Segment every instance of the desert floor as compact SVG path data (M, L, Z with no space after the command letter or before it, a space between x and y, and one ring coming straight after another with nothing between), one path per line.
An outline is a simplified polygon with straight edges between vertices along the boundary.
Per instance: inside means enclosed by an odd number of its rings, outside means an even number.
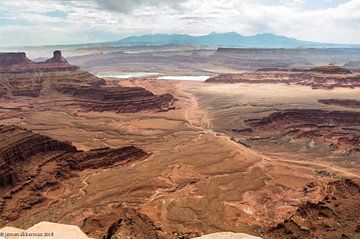
M149 79L135 79L123 80L107 79L108 84L120 84L126 86L142 86L156 93L171 93L177 98L176 109L166 112L144 112L128 114L118 114L110 112L85 112L80 109L59 105L54 101L39 99L34 102L22 100L0 102L0 108L4 113L0 123L5 124L16 124L56 139L70 141L80 149L87 150L100 147L119 147L127 145L136 145L151 153L150 157L143 161L127 166L119 166L97 170L80 171L79 176L65 181L59 189L49 192L47 196L51 199L24 212L20 218L8 225L26 228L40 221L50 221L77 225L94 237L100 237L104 232L102 226L89 224L87 219L100 215L114 215L119 205L135 208L147 215L158 225L169 232L178 231L191 234L224 231L244 232L259 236L262 229L282 220L293 211L304 201L318 197L316 192L303 198L302 190L310 182L317 182L323 180L316 175L317 170L326 170L334 173L338 176L360 179L358 165L351 164L352 160L346 163L328 159L329 155L308 156L316 155L317 151L308 153L260 144L248 147L233 140L237 135L232 135L229 129L236 126L242 126L245 119L262 117L274 109L297 108L307 108L342 109L340 107L317 104L317 99L326 98L345 98L360 99L360 89L313 90L302 86L241 84L233 85L213 85L202 82L186 82Z

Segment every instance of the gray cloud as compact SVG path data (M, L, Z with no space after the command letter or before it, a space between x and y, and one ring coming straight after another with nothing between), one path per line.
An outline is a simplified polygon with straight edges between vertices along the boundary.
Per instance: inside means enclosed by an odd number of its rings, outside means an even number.
M350 0L345 3L319 9L305 9L294 5L276 4L281 0L156 0L15 0L0 0L0 45L23 45L60 44L111 41L133 35L140 35L154 33L184 33L196 35L207 34L211 32L225 32L236 31L245 35L267 32L294 37L302 40L345 43L360 43L360 0ZM48 13L56 11L66 13L66 17L57 17Z
M140 7L154 6L155 7L162 5L165 5L172 8L177 9L181 9L181 4L187 1L187 0L180 1L178 0L76 0L57 0L64 3L72 4L81 2L83 3L87 3L91 2L96 4L99 7L109 11L115 12L126 13L130 13Z

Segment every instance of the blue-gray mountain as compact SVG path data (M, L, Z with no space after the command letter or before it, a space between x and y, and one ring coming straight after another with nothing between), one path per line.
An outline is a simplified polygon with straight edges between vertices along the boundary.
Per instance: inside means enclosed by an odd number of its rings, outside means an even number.
M127 37L114 43L121 46L129 45L127 46L153 45L166 45L170 44L181 45L202 45L218 47L256 48L287 48L310 47L359 47L360 45L334 44L328 43L321 43L297 40L297 39L284 36L267 33L250 36L244 36L234 32L228 33L212 33L208 35L200 36L194 36L183 34L157 34Z

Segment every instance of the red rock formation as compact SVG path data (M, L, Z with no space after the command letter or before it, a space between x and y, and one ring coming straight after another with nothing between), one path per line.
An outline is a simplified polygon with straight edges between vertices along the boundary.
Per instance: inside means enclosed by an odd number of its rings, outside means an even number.
M73 104L81 107L88 111L105 111L128 112L135 112L145 110L164 111L172 109L175 101L174 97L168 94L157 96L151 92L139 87L107 87L104 80L84 71L79 70L77 66L70 65L62 56L60 51L54 51L54 57L42 63L35 63L27 59L25 53L21 53L22 61L14 59L10 61L5 59L3 60L11 65L0 65L0 97L16 97L20 96L33 97L53 97L54 94L59 95L59 93L73 97ZM61 97L57 96L60 103ZM20 63L27 62L27 64Z
M327 145L333 151L345 152L347 154L358 154L360 151L360 131L355 129L360 123L360 112L336 111L332 111L301 109L295 109L293 110L287 110L273 113L270 115L261 119L257 119L247 120L246 123L252 127L254 134L267 132L271 137L268 139L277 141L286 138L290 137L295 140L304 139L313 139L318 143Z
M7 66L19 64L25 65L34 63L29 59L27 58L25 53L0 53L0 66Z
M295 125L300 125L302 124L311 125L309 124L322 126L329 125L353 126L360 124L360 113L356 112L344 111L327 111L315 109L292 109L273 113L267 117L257 120L258 119L246 121L254 127L269 128L281 127L285 127L290 124Z
M166 111L173 108L173 106L175 99L172 95L168 94L157 96L141 87L69 87L61 87L56 90L62 93L71 95L79 99L76 104L85 109L91 111L105 111L128 112L135 112L147 110L162 111Z
M66 64L68 63L64 57L62 55L61 51L57 50L58 51L54 51L53 56L53 58L51 58L45 61L44 63L53 63L62 64Z
M129 208L122 208L121 211L117 212L117 215L112 215L113 217L109 218L106 218L106 215L99 216L94 218L88 218L87 223L91 220L95 220L103 222L110 219L113 222L107 231L105 236L102 238L107 239L126 238L149 239L157 239L164 238L164 231L160 228L155 226L152 220L147 216L136 211L136 210ZM114 221L114 216L119 218L115 221ZM95 228L91 228L92 230Z
M261 69L256 72L252 72L239 74L223 74L211 78L205 81L209 83L275 83L296 84L308 86L315 88L324 88L331 89L337 87L347 87L349 88L360 87L360 73L353 73L347 69L338 66L331 65L305 70L307 69L289 69L271 68Z
M27 58L25 53L0 53L0 74L23 73L47 72L65 71L65 70L69 71L73 71L79 69L77 66L72 65L68 64L66 60L62 56L60 51L54 51L54 57L44 62L36 63Z
M317 101L320 103L330 105L342 106L344 107L358 109L360 108L360 102L359 100L341 99L321 99Z
M22 211L46 200L47 199L43 192L57 188L61 183L61 179L70 177L74 175L72 172L90 168L97 169L95 168L107 167L116 164L124 164L130 161L140 160L148 156L146 152L134 146L130 146L116 149L106 148L93 150L88 152L79 151L69 143L65 142L61 142L42 135L36 134L30 131L14 126L0 126L0 195L0 215L10 220L17 218Z
M44 153L55 151L61 151L74 152L77 150L71 144L54 140L46 136L35 134L31 132L15 126L0 126L0 136L1 140L0 145L0 186L14 185L23 179L21 168L22 163L34 155Z
M330 65L316 67L309 70L310 72L314 72L326 74L352 74L353 72L346 68L332 64L328 64Z
M336 180L338 181L329 182L323 190L324 195L322 200L315 202L307 202L300 206L298 210L293 213L290 217L275 226L265 233L267 238L285 239L300 238L304 239L321 238L359 238L360 234L360 216L360 188L359 184L351 180ZM307 188L304 189L304 194L306 194L310 191L314 190L315 184L310 183Z

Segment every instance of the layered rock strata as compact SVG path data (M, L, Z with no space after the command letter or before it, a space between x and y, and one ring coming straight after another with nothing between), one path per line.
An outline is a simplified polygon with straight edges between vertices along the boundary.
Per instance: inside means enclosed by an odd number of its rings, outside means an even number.
M293 140L310 139L314 141L309 146L310 148L314 143L325 144L333 151L343 152L347 154L360 153L360 130L356 130L360 123L360 112L338 111L330 111L310 109L293 109L273 113L268 116L261 119L250 119L245 122L250 125L255 134L261 131L271 135L269 139L277 141L286 138L292 138Z
M342 67L331 65L327 66L322 66L310 69L289 69L271 68L261 69L255 72L250 72L238 74L220 74L205 81L208 83L276 83L295 84L309 86L315 89L320 88L331 89L337 87L355 88L360 86L360 73L354 73L347 69Z
M318 102L323 104L330 105L342 106L344 107L356 109L360 109L360 102L359 100L343 99L322 99L318 100Z
M360 219L358 216L360 213L360 188L359 184L351 180L347 179L348 180L338 180L330 182L325 186L322 192L324 196L322 200L314 202L308 201L304 203L289 217L271 228L266 234L265 238L288 239L297 238L301 239L322 238L360 238ZM316 189L316 184L312 181L304 190L305 195Z
M173 108L176 99L171 95L167 94L157 96L143 88L137 87L125 87L117 86L113 87L107 86L105 80L97 77L85 71L80 70L77 66L70 65L61 54L61 51L55 51L52 58L40 63L33 62L26 57L25 53L0 53L0 97L12 98L13 97L40 97L49 98L55 95L60 103L65 97L68 103L68 97L72 97L73 105L79 106L89 111L105 111L128 112L135 112L144 110L157 111L165 111Z
M30 131L14 126L0 126L0 192L2 196L0 199L0 213L1 217L7 220L13 220L17 218L21 212L37 204L47 200L46 192L58 188L61 184L62 179L75 176L74 172L90 168L94 169L111 166L117 164L124 164L128 162L143 159L149 155L139 148L133 146L129 146L121 148L106 148L96 149L86 152L78 150L68 142L61 142L42 135L36 134Z

